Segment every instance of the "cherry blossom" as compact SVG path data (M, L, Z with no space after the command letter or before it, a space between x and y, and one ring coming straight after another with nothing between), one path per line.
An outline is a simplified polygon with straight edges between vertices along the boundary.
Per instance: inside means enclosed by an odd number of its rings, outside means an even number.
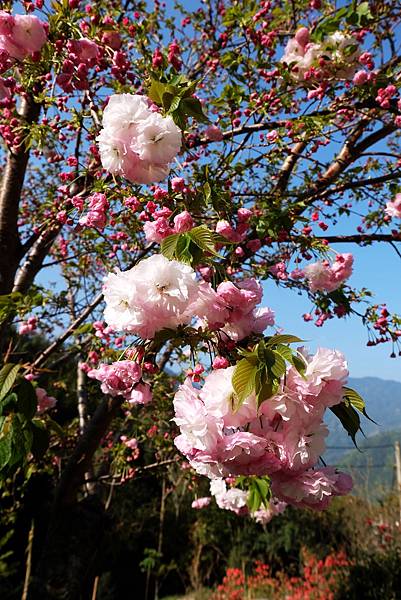
M401 193L398 193L393 200L387 202L385 210L386 214L390 216L391 217L397 218L401 218Z
M110 173L122 175L132 182L141 183L150 183L163 180L169 172L169 164L179 152L181 145L181 132L170 116L164 117L150 108L147 98L139 95L125 94L116 94L111 96L103 114L103 127L97 138L102 164Z
M118 331L126 331L136 334L145 339L153 337L156 332L166 327L175 328L181 324L189 323L193 315L188 313L187 309L196 298L199 286L192 268L177 261L170 261L161 255L154 255L143 260L130 270L124 272L118 271L111 273L106 277L103 290L106 303L106 308L104 313L105 319L109 326Z

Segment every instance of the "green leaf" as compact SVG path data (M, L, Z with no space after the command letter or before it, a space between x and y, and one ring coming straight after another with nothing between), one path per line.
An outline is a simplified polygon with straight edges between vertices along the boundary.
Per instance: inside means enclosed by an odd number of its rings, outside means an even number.
M16 365L9 363L4 366L0 372L0 401L6 396L12 387L17 377L19 369L20 369L20 365Z
M64 438L66 434L63 428L57 422L52 419L47 415L46 416L46 422L48 425L50 430L52 431L61 438ZM36 424L37 422L35 419L34 423Z
M173 97L169 107L169 112L173 112L177 110L179 110L181 99L179 96L174 96L176 97Z
M7 466L11 458L12 450L11 443L12 437L10 429L12 416L3 419L3 420L0 432L0 470Z
M216 255L214 248L215 242L213 234L205 225L201 225L192 229L188 234L196 245L203 250L207 251L215 255Z
M173 234L168 236L162 240L161 245L161 251L164 256L170 260L172 260L175 254L176 249L178 241L180 234Z
M255 383L255 378L257 370L257 360L255 356L255 361L245 358L240 360L235 367L232 378L232 383L238 402L236 404L235 411L239 408L245 400L251 394L254 389Z
M30 382L25 379L24 378L18 386L17 391L18 399L17 403L18 411L24 415L26 419L31 420L36 413L37 409L37 398L35 390L33 386Z
M150 86L148 90L148 97L155 103L161 106L163 103L163 95L166 90L166 85L152 78Z
M23 430L22 423L18 415L14 414L12 417L12 423L10 431L11 433L12 455L7 467L17 466L25 461L28 451L29 452L30 448L27 443L27 439L25 435Z
M209 201L211 197L211 187L209 183L207 181L203 186L203 192L206 202L210 202Z
M292 362L293 356L293 354L291 348L285 345L280 344L276 347L275 352L278 353L284 359L289 362Z
M5 397L1 402L0 404L0 408L1 412L4 416L7 412L11 412L17 408L18 398L17 394L13 392Z
M268 507L271 496L270 479L267 477L253 477L248 479L249 483L249 488L247 504L250 512L254 512L258 510L262 504Z
M275 352L274 353L273 352L274 356L275 359L273 364L270 368L271 372L279 379L283 375L285 374L286 370L286 365L285 361L279 353Z
M358 414L351 404L344 401L334 406L330 407L330 409L336 416L340 421L346 431L353 441L356 447L356 435L360 428L360 419Z
M376 424L368 415L365 408L365 403L362 397L356 391L351 388L343 387L343 396L344 400L352 405L355 409L363 414L367 418L371 421Z
M299 343L305 341L294 335L286 334L279 334L265 339L266 346L269 346L278 344L282 344Z
M273 388L272 381L268 377L265 367L263 367L257 371L255 378L255 388L256 400L257 408L266 400L272 397L273 393Z
M193 257L190 250L191 239L188 234L181 234L178 239L177 242L175 254L178 261L191 265L193 260Z
M292 363L300 375L304 376L306 369L306 364L304 360L298 356L294 354L292 357Z
M192 97L182 98L180 105L181 110L187 115L195 119L196 121L204 123L208 123L209 121L208 117L204 114L201 102L196 98Z

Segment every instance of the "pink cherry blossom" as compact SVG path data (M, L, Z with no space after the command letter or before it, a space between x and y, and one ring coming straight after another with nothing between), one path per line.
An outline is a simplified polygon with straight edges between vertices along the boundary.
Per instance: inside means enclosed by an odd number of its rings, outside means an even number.
M47 32L45 24L37 17L33 15L17 15L13 17L4 11L0 11L0 50L5 50L13 59L22 60L27 56L39 52L47 40Z
M194 227L194 223L192 217L189 212L185 210L177 215L174 219L174 229L176 233L183 233L190 230Z
M196 499L192 502L191 507L194 509L202 509L206 507L210 504L211 500L211 497L202 497Z
M169 174L169 164L179 152L181 145L181 132L170 116L164 117L160 114L151 110L146 97L138 95L126 94L117 94L110 97L109 101L103 113L103 128L97 138L102 163L105 169L112 173L119 174L136 183L149 183L161 181Z
M386 203L385 213L391 217L400 218L401 218L401 193L398 193L393 200L390 201Z
M174 229L170 225L168 220L164 217L160 217L153 221L149 221L145 222L143 228L147 242L151 243L152 242L160 243L164 238L174 233Z
M231 486L228 489L224 479L213 479L210 484L210 490L215 499L218 506L223 509L232 511L239 515L242 514L247 514L248 510L247 506L248 492Z
M126 400L130 401L134 385L139 382L142 372L140 365L134 361L125 360L116 362L110 364L101 363L97 369L93 369L88 372L88 377L96 379L102 383L101 387L102 393L114 396L122 395Z
M152 401L152 393L151 388L149 384L142 383L138 383L132 391L128 400L132 404L147 404Z
M161 255L155 255L143 260L130 270L123 272L109 273L104 284L104 292L106 307L104 315L107 323L117 331L127 331L135 334L145 339L153 337L155 332L167 327L174 328L181 324L189 323L194 315L187 309L198 297L199 286L192 268L176 261L170 261Z
M221 130L218 126L214 125L209 125L205 130L205 135L208 140L213 141L219 141L223 140L223 135Z
M347 474L339 472L334 467L326 467L319 470L310 470L293 477L284 476L280 477L276 476L272 482L272 489L274 494L280 499L295 506L311 508L315 510L322 510L327 508L332 496L338 496L347 494L352 488L352 478Z
M327 261L321 262L317 262L306 266L303 270L305 276L308 281L309 287L312 292L321 291L331 292L339 288L345 280L349 278L352 273L353 263L353 258L352 254L347 253L343 254L338 254L334 263L331 266Z
M250 516L258 523L265 525L270 522L273 517L278 515L282 513L285 509L287 507L287 503L276 499L272 499L269 504L267 508L263 505L256 511L252 512Z
M37 408L38 413L40 414L50 409L54 408L57 402L56 398L47 395L47 393L45 389L38 387L35 390L38 403Z

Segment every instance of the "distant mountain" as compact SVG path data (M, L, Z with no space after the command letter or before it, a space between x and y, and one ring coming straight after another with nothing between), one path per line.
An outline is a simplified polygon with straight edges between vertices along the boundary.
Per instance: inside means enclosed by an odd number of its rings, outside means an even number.
M394 487L395 465L394 443L396 440L401 441L401 429L385 432L370 436L361 443L359 450L355 449L348 452L340 458L337 464L338 466L351 474L354 480L354 488L355 492L371 498L379 497Z
M374 377L366 377L364 378L350 378L347 385L357 391L365 401L367 414L377 423L374 423L361 416L361 426L366 437L376 436L390 431L401 430L401 382L386 380ZM329 427L330 433L327 439L327 449L323 459L329 464L336 464L348 450L354 447L351 439L344 430L341 424L331 411L327 411L326 421ZM365 439L362 434L358 434L358 446L362 447Z

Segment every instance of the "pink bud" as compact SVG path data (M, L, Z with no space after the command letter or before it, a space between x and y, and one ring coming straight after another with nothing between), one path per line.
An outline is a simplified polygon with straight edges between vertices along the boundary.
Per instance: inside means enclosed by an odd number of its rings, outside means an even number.
M179 177L175 177L171 179L171 184L173 191L178 192L183 191L183 190L185 187L185 181L183 178Z
M212 364L213 369L218 369L227 368L229 365L229 361L225 358L220 356L216 356Z
M360 86L364 84L367 80L368 75L366 71L362 70L360 70L354 75L353 79L353 83L358 86Z
M183 211L177 215L174 219L174 228L176 233L183 233L192 229L194 225L192 217L188 211Z

